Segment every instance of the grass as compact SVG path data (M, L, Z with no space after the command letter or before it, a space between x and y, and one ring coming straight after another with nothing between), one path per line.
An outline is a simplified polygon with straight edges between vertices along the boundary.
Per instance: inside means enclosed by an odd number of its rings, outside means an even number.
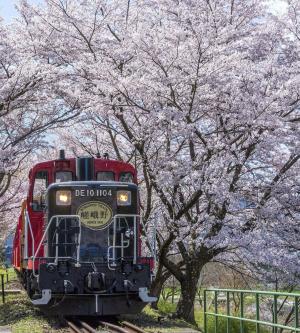
M0 268L0 274L4 274L4 285L6 285L7 283L7 273L8 275L8 283L11 281L13 281L17 279L17 276L15 270L13 268L9 268L6 270L2 268Z
M234 320L230 319L229 326L229 332L232 333L240 333L240 321L238 320ZM227 332L227 319L225 318L218 318L218 331L219 333L223 333ZM215 333L215 320L213 316L209 316L207 320L207 333ZM252 323L244 322L244 333L252 333L256 332L256 327L254 323ZM204 316L202 310L200 313L200 311L196 313L195 312L196 321L198 326L203 328L204 326ZM267 329L260 326L260 333L268 333L271 331Z
M175 313L176 309L176 303L171 304L173 303L166 301L160 300L158 304L159 311L163 313L164 314L170 314Z
M164 315L169 315L176 312L176 304L160 299L158 304L159 312ZM202 330L204 329L204 318L203 309L196 307L195 314L195 320L198 327ZM223 333L227 332L227 318L218 318L218 333ZM230 319L230 333L240 333L240 320L234 320ZM207 325L207 333L215 333L215 320L213 316L208 316ZM255 323L244 322L244 333L252 333L256 331ZM271 331L266 328L260 327L260 333L267 333ZM212 308L210 312L215 312Z
M57 320L54 318L50 318L46 317L43 313L36 308L34 308L25 293L20 294L7 296L5 304L0 304L0 326L8 326L12 329L12 333L33 333L56 332L57 327Z
M46 316L40 311L37 308L33 307L25 292L20 293L22 294L7 295L5 299L4 305L0 299L0 326L6 326L10 327L13 333L34 333L57 332L67 332L67 330L60 329L57 318L52 317L52 318ZM11 285L15 288L16 284L20 290L22 288L18 283L16 274L13 269L9 269L9 281L6 285L7 289L9 289Z
M171 318L170 316L166 316L167 313L163 312L160 308L157 312L157 310L153 310L148 304L141 313L136 315L125 315L121 316L121 321L122 319L130 321L148 332L155 333L174 333L191 332L197 328L189 324L182 320L178 319Z

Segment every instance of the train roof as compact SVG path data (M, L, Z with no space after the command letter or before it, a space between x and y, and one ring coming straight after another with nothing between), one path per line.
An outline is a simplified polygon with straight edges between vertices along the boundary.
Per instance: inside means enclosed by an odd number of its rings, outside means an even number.
M98 168L110 169L122 171L130 171L135 172L136 168L131 164L123 161L103 158L92 158L94 159L95 167ZM65 162L69 163L70 165L75 167L76 162L76 158L67 158L63 159L56 159L40 162L35 164L30 170L30 172L34 171L35 170L39 170L45 168L54 168L58 165Z
M97 181L91 180L93 181L72 181L55 183L51 184L48 188L48 190L51 188L65 187L70 186L74 187L78 186L82 187L83 186L89 186L93 185L98 186L100 185L112 187L118 187L135 188L138 186L137 185L133 183L123 182L101 181Z

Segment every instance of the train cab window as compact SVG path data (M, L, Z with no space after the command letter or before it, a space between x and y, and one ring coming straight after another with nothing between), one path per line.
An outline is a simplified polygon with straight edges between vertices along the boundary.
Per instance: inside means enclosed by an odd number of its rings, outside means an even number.
M55 173L55 182L65 182L72 181L72 172L70 171L59 171Z
M32 204L32 209L35 211L42 211L45 206L45 197L46 191L48 184L48 172L46 171L40 171L36 173L34 182Z
M97 172L97 181L112 181L116 180L114 178L114 173L110 171L100 171L102 172Z
M121 174L120 172L119 181L121 182L125 182L132 183L133 181L133 177L132 173L128 172L122 172Z

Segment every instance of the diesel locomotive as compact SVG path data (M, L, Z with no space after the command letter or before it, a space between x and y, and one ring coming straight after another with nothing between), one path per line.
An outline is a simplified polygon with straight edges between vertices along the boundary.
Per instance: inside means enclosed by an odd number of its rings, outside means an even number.
M29 173L29 188L27 197L23 203L15 234L13 246L13 264L19 275L33 304L50 314L57 315L88 315L93 316L114 315L128 313L138 313L147 303L156 301L156 298L149 295L149 289L153 275L154 263L154 256L142 256L141 230L142 224L139 212L139 198L136 169L128 163L109 159L107 155L103 158L98 157L66 158L64 152L60 150L60 157L56 160L36 164Z

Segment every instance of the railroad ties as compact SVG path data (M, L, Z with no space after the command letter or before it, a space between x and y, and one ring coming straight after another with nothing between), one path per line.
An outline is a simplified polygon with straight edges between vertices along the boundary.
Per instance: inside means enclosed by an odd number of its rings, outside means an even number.
M104 321L100 321L96 322L93 322L93 326L97 326L101 325L103 328L109 332L114 333L146 333L144 330L136 326L131 323L124 321L119 324L119 323ZM100 331L93 327L85 321L81 320L71 319L65 319L67 325L69 326L70 332L75 333L98 333L102 331Z

